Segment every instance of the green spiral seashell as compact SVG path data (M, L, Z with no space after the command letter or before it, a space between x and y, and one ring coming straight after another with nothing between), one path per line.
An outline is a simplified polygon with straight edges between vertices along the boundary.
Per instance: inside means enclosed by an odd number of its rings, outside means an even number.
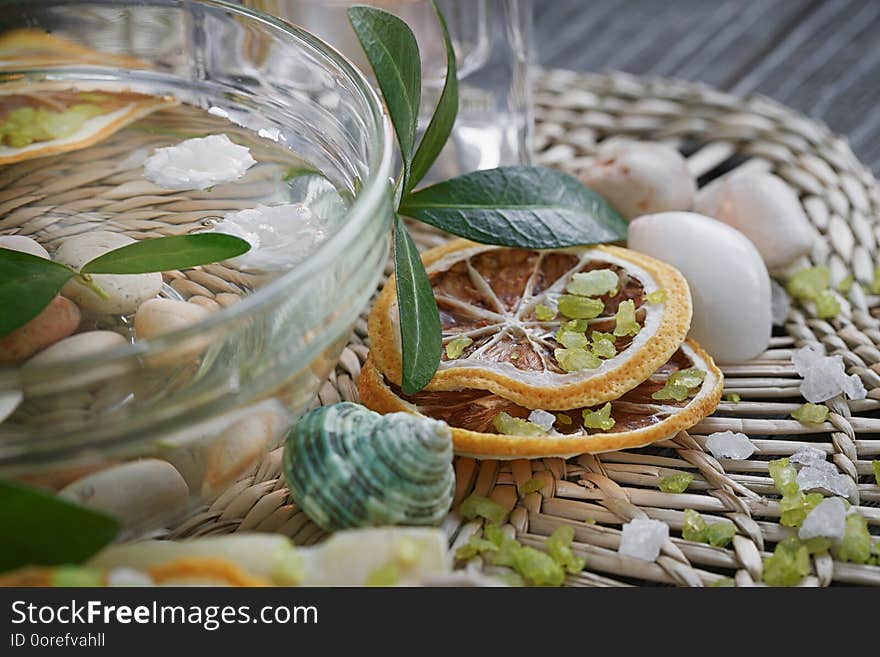
M343 402L315 409L301 417L288 436L284 454L284 471L291 497L314 522L326 530L388 525L438 525L451 507L455 484L451 435L449 427L443 422L404 413L381 415L354 403Z

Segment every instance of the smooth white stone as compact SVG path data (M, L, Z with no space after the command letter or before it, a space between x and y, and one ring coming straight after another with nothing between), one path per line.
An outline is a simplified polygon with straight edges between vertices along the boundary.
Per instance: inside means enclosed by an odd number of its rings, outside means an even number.
M593 161L580 175L582 181L608 201L624 218L629 219L649 213L691 209L696 191L696 185L683 156L675 149L668 145L654 142L644 142L623 138L613 138L602 142Z
M685 212L667 212L639 217L629 225L629 247L677 267L688 281L693 302L693 316L690 334L720 363L734 363L747 361L760 355L768 346L772 328L770 292L770 279L765 265L755 246L743 235L732 227L700 214Z
M695 208L699 212L714 218L737 229L754 243L769 269L773 270L787 265L800 256L810 251L816 238L816 234L804 211L797 194L787 183L777 176L767 172L748 171L728 176L711 194L698 194Z

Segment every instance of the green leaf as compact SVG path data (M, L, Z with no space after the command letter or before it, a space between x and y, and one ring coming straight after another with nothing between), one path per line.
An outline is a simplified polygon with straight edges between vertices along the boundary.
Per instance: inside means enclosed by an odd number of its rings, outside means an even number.
M143 240L111 251L85 264L81 269L81 273L98 274L136 274L168 271L218 262L243 254L250 249L249 243L241 238L220 233L200 233L191 235L169 236Z
M119 522L112 517L72 503L50 493L6 480L0 480L0 525L3 529L3 539L0 543L0 572L28 565L51 565L80 563L114 540L119 530Z
M403 192L407 193L422 180L442 150L452 130L457 115L459 99L458 92L456 57L445 19L434 1L433 5L443 36L446 50L447 66L444 86L434 112L413 159L411 173Z
M402 351L402 388L405 394L413 394L424 388L434 375L441 359L442 339L438 308L423 264L416 248L401 218L395 215L394 255L395 275L399 311Z
M34 255L0 247L0 317L0 338L4 337L34 318L53 300L67 281L75 275L74 271L68 267Z
M627 225L623 218L601 197L568 174L542 167L503 167L495 169L480 170L436 184L404 196L399 209L401 213L446 231L481 243L524 248L554 248L578 245L620 241L626 239Z
M348 9L348 17L373 70L396 132L404 166L403 188L407 188L415 143L421 91L420 55L415 37L405 22L392 14L372 7L356 6Z

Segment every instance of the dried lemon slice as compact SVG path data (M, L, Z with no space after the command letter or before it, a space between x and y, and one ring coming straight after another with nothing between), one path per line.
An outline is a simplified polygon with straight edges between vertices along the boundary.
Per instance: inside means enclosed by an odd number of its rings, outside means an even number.
M438 305L445 347L439 368L426 390L487 389L526 407L554 410L593 405L614 399L640 383L671 357L685 339L691 321L691 299L686 281L676 269L642 254L614 246L579 247L546 251L495 247L457 240L422 254ZM376 366L393 383L401 385L401 357L394 277L390 278L369 315L370 354ZM593 297L576 294L598 284L606 293ZM648 302L647 295L664 297L655 303ZM595 271L609 272L598 276L580 276ZM608 283L609 274L617 278L617 286Z
M98 142L125 126L160 108L177 104L173 98L152 96L126 91L103 89L73 89L53 83L41 84L19 84L0 86L0 165L6 164L83 148Z
M0 70L14 70L55 66L69 66L79 64L114 66L130 68L148 68L148 63L131 56L99 51L64 37L30 28L8 30L0 35Z
M385 379L370 359L364 364L358 384L361 401L368 407L382 413L402 411L420 414L445 421L451 426L456 453L479 458L507 459L518 458L563 457L641 447L686 429L714 411L721 397L724 377L711 359L694 341L688 340L671 358L644 382L610 403L610 423L594 423L586 421L590 415L605 417L608 413L605 407L573 409L556 413L556 423L542 435L534 435L537 431L530 431L528 435L502 435L494 419L502 412L521 421L531 415L528 408L484 390L425 391L408 396ZM685 400L654 400L651 394L663 388L674 372L694 369L706 374ZM593 426L611 426L607 430Z

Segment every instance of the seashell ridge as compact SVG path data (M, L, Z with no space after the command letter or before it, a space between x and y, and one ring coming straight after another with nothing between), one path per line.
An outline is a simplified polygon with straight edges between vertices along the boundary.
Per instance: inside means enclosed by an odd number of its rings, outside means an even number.
M314 522L326 530L388 525L438 525L450 509L455 485L451 431L444 422L404 413L381 415L355 403L343 402L311 410L300 419L289 434L284 451L284 471L291 497Z

